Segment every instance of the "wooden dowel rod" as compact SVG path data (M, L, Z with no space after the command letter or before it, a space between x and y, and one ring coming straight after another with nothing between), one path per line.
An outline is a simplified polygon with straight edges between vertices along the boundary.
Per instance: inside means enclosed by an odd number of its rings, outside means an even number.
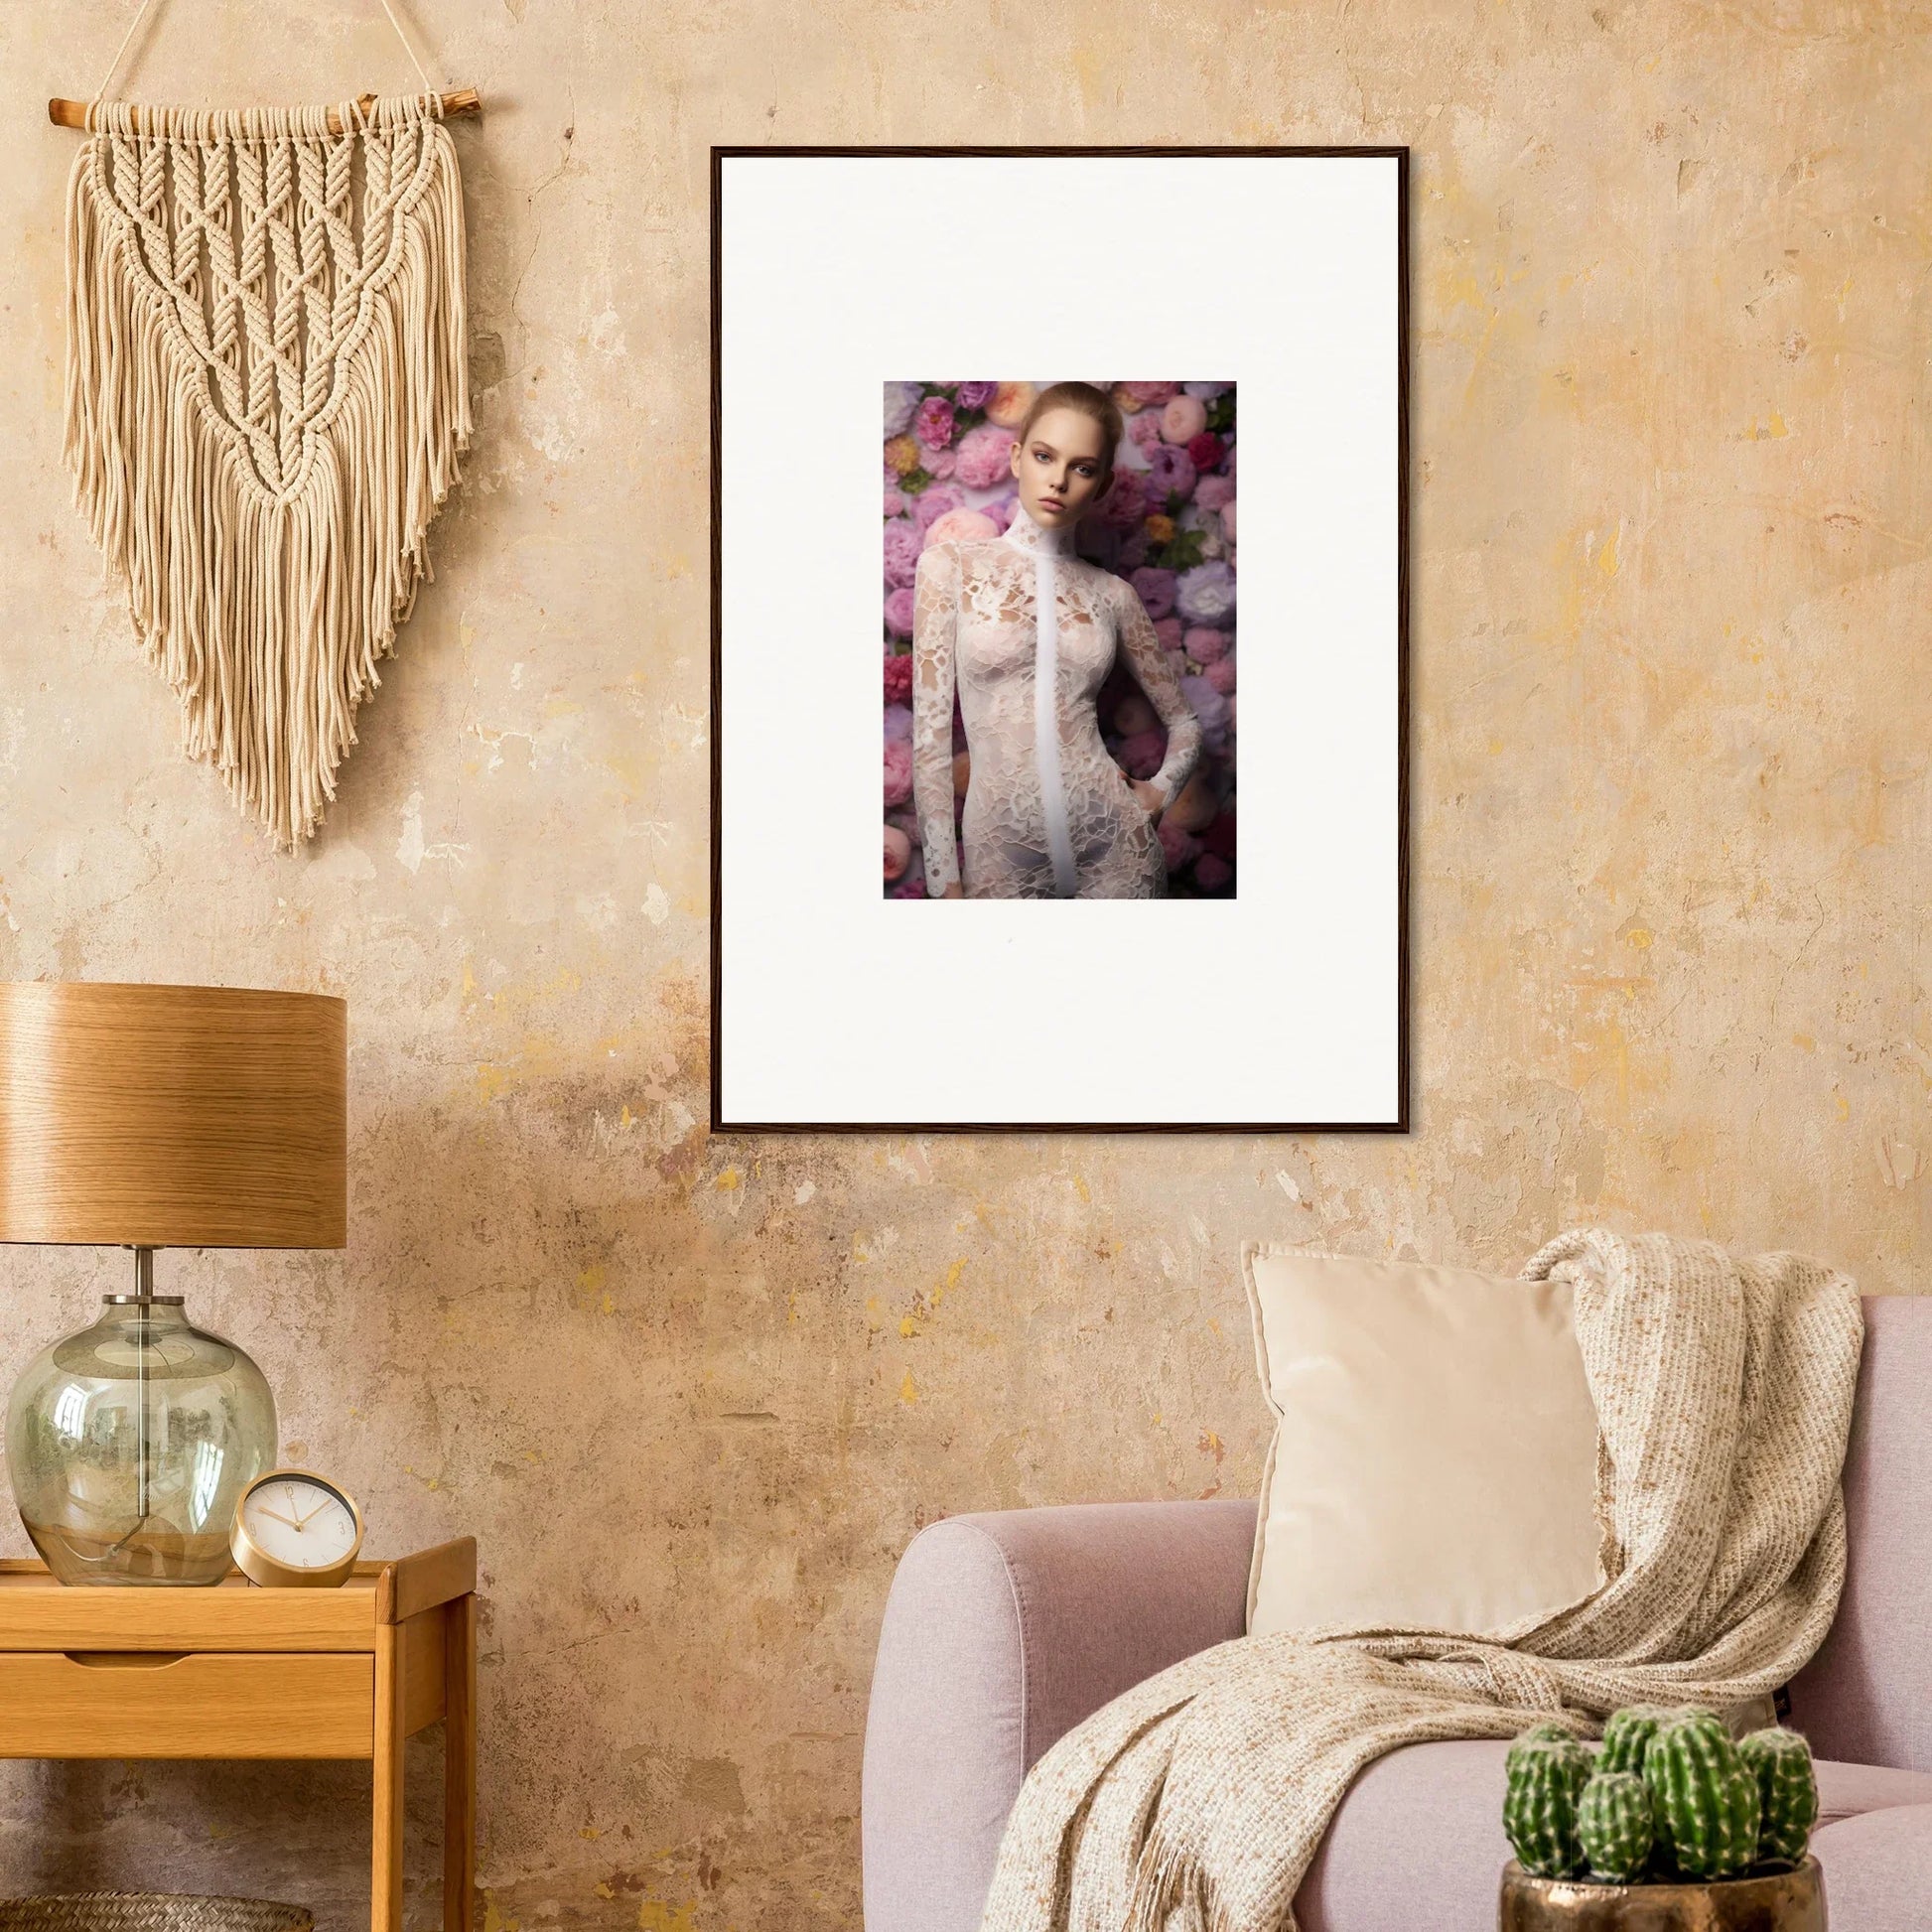
M49 118L54 125L75 129L85 129L88 102L57 97L49 101ZM480 94L474 87L444 92L441 97L444 116L449 117L479 115L482 110ZM344 131L340 115L332 108L328 120L330 131L339 134ZM365 106L378 96L364 93L359 100Z

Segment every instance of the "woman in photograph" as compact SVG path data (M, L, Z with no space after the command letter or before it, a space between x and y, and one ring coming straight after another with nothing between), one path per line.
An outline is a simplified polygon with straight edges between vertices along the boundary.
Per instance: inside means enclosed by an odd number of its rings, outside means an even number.
M1127 581L1075 555L1076 527L1100 503L1111 483L1124 421L1116 403L1091 383L1061 381L1041 390L1020 425L1009 456L1019 494L1009 530L992 538L933 541L918 558L914 595L912 773L928 896L944 897L1159 897L1168 895L1167 869L1156 825L1198 761L1202 732L1138 594ZM1108 753L1101 737L1096 698L1120 654L1168 732L1165 760L1152 779L1132 782ZM955 688L966 733L969 776L956 851L952 728Z

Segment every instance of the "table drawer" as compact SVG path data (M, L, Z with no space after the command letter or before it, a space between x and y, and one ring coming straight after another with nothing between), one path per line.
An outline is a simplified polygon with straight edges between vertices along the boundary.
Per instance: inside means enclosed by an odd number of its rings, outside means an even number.
M372 1754L373 1658L365 1654L0 1652L0 1757L134 1758L366 1758Z

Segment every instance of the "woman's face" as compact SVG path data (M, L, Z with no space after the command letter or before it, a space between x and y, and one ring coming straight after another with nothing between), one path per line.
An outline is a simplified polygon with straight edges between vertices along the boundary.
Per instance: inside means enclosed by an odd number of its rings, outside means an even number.
M1068 408L1051 408L1038 417L1026 437L1013 443L1010 462L1023 504L1044 528L1069 527L1096 502L1107 477L1107 453L1102 426L1087 414Z

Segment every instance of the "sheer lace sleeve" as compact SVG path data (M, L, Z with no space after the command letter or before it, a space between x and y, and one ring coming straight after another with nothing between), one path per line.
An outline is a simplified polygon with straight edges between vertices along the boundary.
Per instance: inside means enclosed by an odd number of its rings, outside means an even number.
M943 541L924 549L917 563L914 601L912 773L914 802L919 819L927 896L936 898L958 881L954 804L952 731L955 685L955 642L962 573L956 547Z
M1202 739L1201 724L1182 691L1167 652L1163 648L1140 597L1130 584L1120 583L1119 643L1132 672L1158 714L1169 736L1165 759L1151 781L1162 789L1165 803L1171 803L1192 774L1199 760Z

